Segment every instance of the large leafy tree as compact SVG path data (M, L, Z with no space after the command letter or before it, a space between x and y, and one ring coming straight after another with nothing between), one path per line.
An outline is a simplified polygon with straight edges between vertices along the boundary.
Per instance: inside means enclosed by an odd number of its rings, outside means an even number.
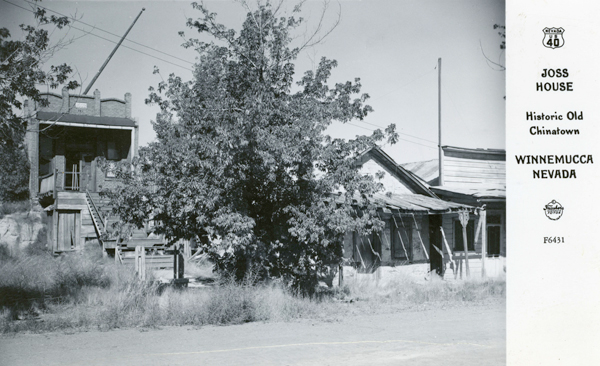
M61 29L69 24L70 20L66 17L59 17L47 14L44 8L34 5L32 9L37 25L20 25L22 36L14 40L7 28L0 28L0 158L4 163L0 164L0 201L24 199L28 197L28 165L23 143L28 117L23 109L23 100L27 99L40 105L46 105L47 101L43 99L38 88L39 85L46 85L51 88L56 88L65 82L68 88L73 89L79 85L75 80L67 81L73 70L69 65L65 64L44 68L45 63L53 56L55 52L69 43L65 38L56 43L50 43L49 29L57 28Z
M368 232L382 227L369 198L383 187L371 176L359 174L354 162L358 154L386 137L393 143L396 139L395 126L347 141L326 136L326 130L334 121L345 122L364 118L373 109L365 104L368 94L360 94L360 79L328 86L328 79L337 62L323 57L315 71L308 71L294 84L295 60L303 46L291 47L292 32L304 21L294 13L287 17L275 17L273 8L267 3L249 12L239 33L216 22L216 14L210 12L202 5L192 4L200 13L200 18L186 22L190 28L213 36L212 43L188 38L183 46L198 49L199 57L191 82L172 75L152 91L147 102L158 104L161 109L154 124L158 140L141 149L134 169L124 167L118 174L125 184L110 193L116 208L122 219L140 226L148 219L155 220L154 230L172 239L198 239L202 250L209 253L219 269L241 278L250 267L262 277L278 277L309 292L313 289L319 276L336 268L341 262L343 236L348 231Z

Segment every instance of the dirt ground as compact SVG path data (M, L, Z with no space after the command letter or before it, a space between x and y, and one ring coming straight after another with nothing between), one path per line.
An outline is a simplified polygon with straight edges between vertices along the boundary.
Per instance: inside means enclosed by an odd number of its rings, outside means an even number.
M412 365L477 366L506 364L506 348L505 303L491 306L473 306L384 314L352 316L339 321L322 323L306 320L289 323L253 323L232 326L182 327L167 327L160 329L133 329L102 332L27 334L0 337L0 365L233 365Z

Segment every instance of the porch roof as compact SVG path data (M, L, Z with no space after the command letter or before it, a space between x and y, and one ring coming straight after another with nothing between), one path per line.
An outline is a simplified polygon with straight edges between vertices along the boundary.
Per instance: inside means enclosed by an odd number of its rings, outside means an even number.
M478 187L451 187L443 186L429 187L432 191L441 196L454 195L470 196L476 199L487 199L506 200L506 189L493 186L487 187L483 185Z
M392 194L376 193L373 197L371 201L375 204L383 208L384 212L393 212L423 214L440 214L457 212L462 211L474 212L480 208L457 202L446 201L439 198L430 197L418 194ZM334 200L338 203L342 204L345 200L341 192L333 196ZM355 197L354 201L356 204L359 198Z
M411 213L433 214L448 213L462 211L468 211L473 212L476 208L468 205L446 201L440 199L417 194L404 194L400 195L396 194L389 195L377 193L374 197L375 202L382 204L389 210Z
M136 121L127 118L81 115L64 113L46 112L39 111L37 114L37 118L42 124L46 121L51 121L48 123L60 122L87 125L109 126L130 128L136 126Z

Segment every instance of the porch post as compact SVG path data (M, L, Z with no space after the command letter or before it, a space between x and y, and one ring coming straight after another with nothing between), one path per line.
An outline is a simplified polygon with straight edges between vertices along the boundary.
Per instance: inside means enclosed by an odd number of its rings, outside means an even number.
M485 206L480 211L481 230L482 250L481 256L482 254L482 277L485 278L486 276L486 269L485 264L487 257L487 222Z
M469 278L470 276L470 271L468 257L468 244L467 233L466 229L469 221L469 215L468 211L462 211L460 212L459 213L459 219L462 227L463 241L463 250L465 257L465 261L466 277Z
M130 149L128 153L129 162L131 163L133 161L134 155L136 152L136 133L137 127L130 129L130 136L131 140Z
M39 192L39 120L34 116L35 108L35 102L24 101L24 105L27 116L26 132L25 137L25 143L27 147L27 152L30 168L29 186L30 200L36 200Z

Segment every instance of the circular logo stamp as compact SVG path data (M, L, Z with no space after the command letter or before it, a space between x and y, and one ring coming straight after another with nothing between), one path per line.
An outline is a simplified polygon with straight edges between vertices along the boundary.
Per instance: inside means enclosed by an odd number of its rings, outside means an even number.
M564 209L564 208L560 203L555 200L552 200L551 202L547 204L544 208L545 215L550 219L553 220L557 220L562 216Z

